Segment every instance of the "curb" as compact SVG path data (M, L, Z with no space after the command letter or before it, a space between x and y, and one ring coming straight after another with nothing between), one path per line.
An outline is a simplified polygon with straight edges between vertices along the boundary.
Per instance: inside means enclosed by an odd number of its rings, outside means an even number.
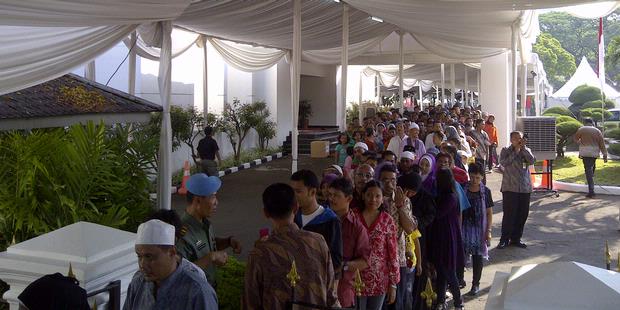
M588 193L588 189L587 185L583 184L568 183L564 182L557 181L553 181L554 189L571 192ZM595 190L595 194L610 195L620 196L620 187L595 185L594 190Z
M219 177L221 177L254 167L271 161L277 159L281 158L289 154L285 152L279 152L274 154L266 156L260 159L257 159L247 163L244 163L238 166L225 169L226 170L219 171Z

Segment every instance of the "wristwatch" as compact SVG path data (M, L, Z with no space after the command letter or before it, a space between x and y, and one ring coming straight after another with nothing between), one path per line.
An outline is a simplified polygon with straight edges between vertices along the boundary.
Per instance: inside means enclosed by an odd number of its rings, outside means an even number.
M343 271L348 271L349 269L349 267L346 261L343 265Z

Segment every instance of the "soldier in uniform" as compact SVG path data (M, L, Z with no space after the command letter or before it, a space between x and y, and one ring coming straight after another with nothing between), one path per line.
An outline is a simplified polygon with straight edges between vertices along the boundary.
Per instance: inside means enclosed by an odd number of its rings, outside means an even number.
M177 243L178 252L185 258L203 269L209 282L215 287L215 267L225 265L228 259L228 254L224 251L228 248L232 248L235 254L241 253L241 243L236 239L231 236L226 238L216 238L213 227L209 219L216 212L218 201L216 195L221 185L221 181L218 177L212 176L208 176L202 172L191 176L186 185L188 190L187 195L188 206L185 211L180 214L183 225L180 236L181 237Z

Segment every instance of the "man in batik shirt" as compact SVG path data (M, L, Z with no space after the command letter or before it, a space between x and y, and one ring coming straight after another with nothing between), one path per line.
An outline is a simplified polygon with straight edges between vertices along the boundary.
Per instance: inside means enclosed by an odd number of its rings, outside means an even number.
M245 276L244 292L242 302L242 309L263 309L278 310L286 308L286 303L292 299L292 287L287 275L291 270L291 265L295 263L297 273L299 277L294 290L295 294L295 301L308 303L323 307L332 307L339 306L334 279L334 272L328 247L323 237L316 233L300 229L294 222L294 216L297 210L297 206L294 191L289 185L281 183L270 185L263 193L264 214L272 223L273 231L265 240L257 241L254 248L249 254Z

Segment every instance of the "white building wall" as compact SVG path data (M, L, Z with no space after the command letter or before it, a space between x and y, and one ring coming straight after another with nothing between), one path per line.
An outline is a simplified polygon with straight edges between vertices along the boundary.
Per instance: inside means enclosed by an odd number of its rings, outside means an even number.
M276 85L277 99L277 121L278 130L277 137L278 141L284 141L289 134L292 128L292 116L291 95L290 66L283 58L277 65L277 81Z

